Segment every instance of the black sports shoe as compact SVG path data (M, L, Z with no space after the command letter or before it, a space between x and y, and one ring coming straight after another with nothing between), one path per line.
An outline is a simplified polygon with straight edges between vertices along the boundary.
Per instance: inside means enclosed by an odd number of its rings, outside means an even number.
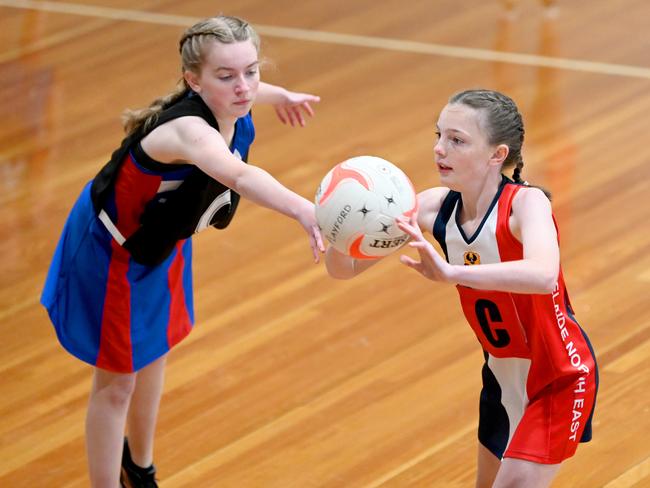
M143 468L135 464L132 460L127 438L125 438L123 451L121 472L120 477L120 483L123 488L158 488L155 477L156 471L154 464L146 468Z

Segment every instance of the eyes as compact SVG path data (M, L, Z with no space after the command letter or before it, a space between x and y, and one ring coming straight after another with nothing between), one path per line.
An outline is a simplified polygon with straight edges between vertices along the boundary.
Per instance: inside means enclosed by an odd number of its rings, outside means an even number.
M230 73L222 73L217 76L217 78L221 81L227 82L232 80L235 79L235 75ZM257 74L259 69L255 68L251 68L253 69L246 70L244 74L246 78L254 78Z
M456 135L452 134L453 135L446 136L446 140L447 140L453 145L460 145L465 144L466 141L462 138ZM436 136L436 140L440 141L442 135L440 131L435 131Z

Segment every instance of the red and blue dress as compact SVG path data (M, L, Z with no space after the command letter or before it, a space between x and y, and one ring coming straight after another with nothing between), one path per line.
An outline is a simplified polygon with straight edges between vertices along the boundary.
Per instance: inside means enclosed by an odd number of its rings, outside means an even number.
M231 220L239 199L236 193L212 179L190 164L165 164L154 161L141 149L140 140L153 129L174 118L191 115L202 117L218 131L216 119L197 94L190 92L161 113L156 123L145 132L141 131L126 138L94 180L86 185L69 215L53 257L41 299L48 312L62 346L76 357L99 368L122 373L137 371L166 353L191 332L194 321L193 303L191 234L210 226L224 228ZM245 161L255 134L251 114L237 120L231 150Z

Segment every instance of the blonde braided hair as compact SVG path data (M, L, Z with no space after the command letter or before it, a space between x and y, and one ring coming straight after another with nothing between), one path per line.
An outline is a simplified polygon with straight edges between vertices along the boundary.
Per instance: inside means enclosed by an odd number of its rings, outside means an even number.
M220 15L199 21L184 32L179 42L179 50L181 57L181 72L189 71L199 74L204 61L207 49L210 43L215 41L226 44L251 40L259 54L260 44L259 36L250 24L242 19L235 17ZM125 110L122 116L122 121L127 136L142 128L146 131L156 121L159 113L187 93L189 87L182 76L176 86L171 92L155 100L147 107L133 110L129 109Z

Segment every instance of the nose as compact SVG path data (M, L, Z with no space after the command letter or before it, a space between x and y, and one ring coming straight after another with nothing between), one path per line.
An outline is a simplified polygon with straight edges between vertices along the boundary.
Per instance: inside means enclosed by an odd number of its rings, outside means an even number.
M441 143L441 139L438 139L434 146L434 154L437 156L444 156L444 149Z
M235 85L235 93L238 97L239 96L246 93L250 88L250 86L246 80L244 76L239 76Z

